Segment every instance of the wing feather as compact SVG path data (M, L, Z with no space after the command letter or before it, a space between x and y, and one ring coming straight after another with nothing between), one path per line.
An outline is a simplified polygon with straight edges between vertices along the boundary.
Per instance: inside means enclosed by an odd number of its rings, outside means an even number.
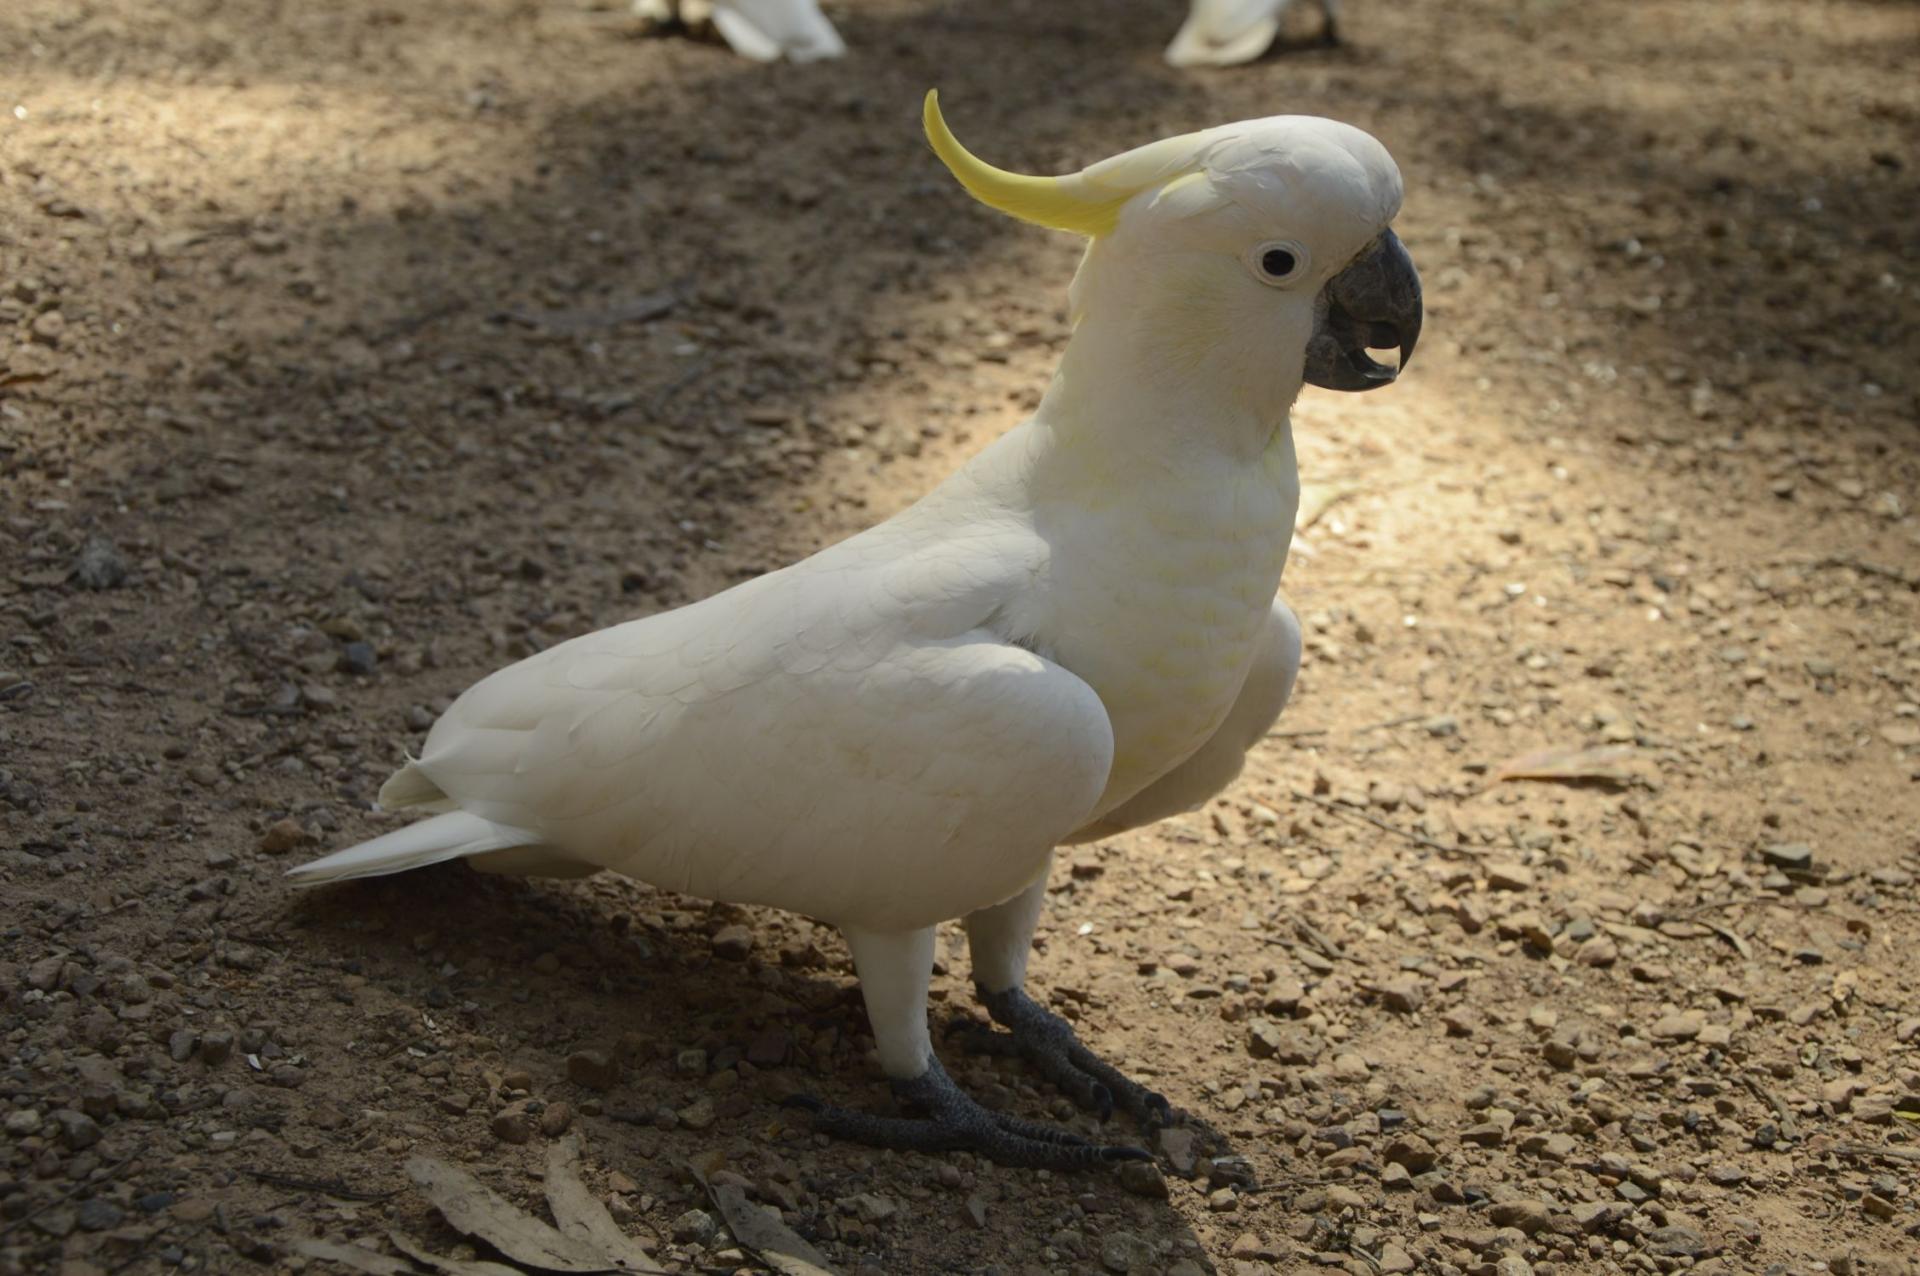
M437 723L414 767L457 808L517 830L578 860L708 898L779 905L832 921L877 928L912 928L1001 901L1026 885L1053 844L1086 821L1105 785L1112 759L1113 733L1098 695L1073 673L981 626L995 609L994 572L972 556L945 546L918 558L918 581L894 553L884 571L858 570L861 550L818 558L691 606L566 642L483 680Z

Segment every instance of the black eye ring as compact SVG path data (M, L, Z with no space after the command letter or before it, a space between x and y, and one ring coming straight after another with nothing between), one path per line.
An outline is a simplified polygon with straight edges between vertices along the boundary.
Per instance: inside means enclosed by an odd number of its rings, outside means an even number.
M1283 287L1296 282L1306 274L1309 264L1309 253L1303 244L1293 240L1271 240L1257 245L1250 250L1244 259L1248 268L1261 282L1270 286Z

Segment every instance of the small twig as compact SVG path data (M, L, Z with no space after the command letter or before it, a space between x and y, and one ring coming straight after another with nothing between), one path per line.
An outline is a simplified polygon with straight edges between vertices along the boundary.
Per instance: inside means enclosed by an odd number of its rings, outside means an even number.
M1402 828L1350 807L1295 790L1293 796L1321 807L1338 815L1363 822L1415 844L1444 854L1475 858L1485 854L1478 849L1459 845L1451 846Z
M1740 936L1730 928L1711 922L1701 922L1709 929L1732 946L1744 960L1752 960L1753 954L1750 945Z
M1330 733L1328 728L1302 728L1289 730L1269 732L1265 738L1272 739L1292 739L1326 735Z
M244 1172L261 1182L291 1190L315 1191L346 1200L372 1203L386 1200L398 1194L398 1189L381 1192L370 1192L349 1188L338 1178L327 1180L301 1178L248 1167Z
M1350 1242L1347 1251L1351 1255L1358 1257L1375 1273L1381 1273L1385 1270L1381 1262L1365 1250L1351 1244Z
M1784 1103L1750 1076L1742 1075L1739 1079L1742 1084L1771 1108L1779 1122L1781 1135L1791 1141L1798 1141L1799 1137L1797 1123Z
M143 1154L146 1149L144 1143L97 1177L89 1176L62 1193L4 1226L0 1226L0 1238L26 1225L44 1213L63 1204L91 1188L97 1188L111 1179L118 1172Z
M1405 725L1422 720L1430 715L1420 714L1410 714L1356 728L1354 733L1358 734L1387 729Z
M1752 960L1752 951L1747 942L1733 930L1715 922L1700 920L1701 915L1719 908L1748 901L1737 900L1699 906L1680 914L1675 915L1667 920L1677 925L1696 925L1722 939L1735 949L1744 959ZM1689 935L1685 938L1697 938L1702 936Z
M1852 1158L1878 1158L1913 1164L1920 1164L1920 1149L1901 1148L1854 1143L1841 1143L1827 1149L1837 1155Z
M1313 948L1330 961L1350 960L1349 956L1342 951L1337 944L1303 918L1296 917L1293 922L1295 933L1302 942Z

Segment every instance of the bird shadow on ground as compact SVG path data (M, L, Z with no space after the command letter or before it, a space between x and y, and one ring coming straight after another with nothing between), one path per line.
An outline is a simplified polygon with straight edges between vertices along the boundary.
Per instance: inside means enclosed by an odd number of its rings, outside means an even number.
M818 1206L791 1220L809 1239L863 1240L820 1230L834 1199L862 1191L911 1192L945 1159L828 1144L783 1100L805 1093L845 1106L890 1110L850 961L831 928L774 911L714 905L603 877L576 888L489 877L454 864L395 877L322 888L296 897L284 916L309 967L332 968L351 983L359 1010L384 1026L360 1041L375 1086L439 1057L501 1077L523 1068L531 1094L548 1107L564 1101L583 1111L606 1161L644 1179L641 1166L669 1175L718 1151L749 1169L805 1159ZM936 1048L963 1085L992 1107L1065 1125L1094 1141L1158 1141L1120 1116L1101 1126L1011 1058L963 1051L956 1028L984 1026L984 1016L970 1009L965 973L943 972L933 1022ZM1197 1175L1255 1191L1251 1169L1220 1132L1195 1114L1183 1112L1175 1155ZM1085 1174L1083 1203L1094 1213L1136 1213L1142 1205L1106 1173ZM991 1257L976 1232L961 1230L942 1260ZM749 921L761 945L748 956L727 947L728 928ZM985 1167L966 1154L954 1155L968 1186ZM523 1007L544 1008L545 1026L529 1031ZM1158 1227L1183 1229L1173 1210L1157 1209ZM1100 1049L1100 1025L1082 1020L1089 1047ZM477 1104L465 1123L485 1125L489 1104Z

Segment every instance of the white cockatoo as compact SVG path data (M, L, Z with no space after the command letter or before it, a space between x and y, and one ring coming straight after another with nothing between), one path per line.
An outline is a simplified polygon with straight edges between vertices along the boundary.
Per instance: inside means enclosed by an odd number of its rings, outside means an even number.
M846 45L816 0L633 0L633 13L647 21L664 25L678 22L691 27L709 21L733 51L753 61L772 62L783 58L800 63L844 56Z
M1191 0L1189 15L1164 54L1166 61L1177 67L1238 65L1253 61L1266 52L1278 34L1284 15L1295 0ZM1320 0L1324 16L1321 40L1329 46L1338 43L1338 0Z
M1277 595L1299 498L1289 410L1304 384L1367 391L1396 379L1367 349L1413 352L1423 316L1417 274L1392 229L1402 181L1385 148L1360 129L1314 117L1268 117L1154 142L1064 177L1017 176L979 161L953 137L929 93L923 120L934 151L972 195L1001 212L1090 240L1069 292L1073 333L1040 407L909 509L805 560L681 608L569 640L487 677L458 698L379 795L382 806L431 816L292 871L305 883L383 874L462 857L484 872L575 875L606 868L691 896L791 909L837 925L851 948L883 1069L924 1120L814 1107L816 1129L893 1148L968 1147L1003 1163L1065 1168L1142 1155L984 1109L953 1084L932 1050L926 1005L938 923L963 917L979 996L1022 1054L1075 1100L1106 1115L1116 1103L1144 1122L1167 1116L1166 1102L1099 1059L1022 989L1053 850L1194 808L1230 782L1286 702L1300 659L1300 628Z

